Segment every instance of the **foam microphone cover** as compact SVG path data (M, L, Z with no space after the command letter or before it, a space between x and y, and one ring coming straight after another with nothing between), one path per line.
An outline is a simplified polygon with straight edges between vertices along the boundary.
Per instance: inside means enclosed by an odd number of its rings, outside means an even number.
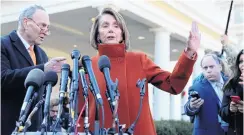
M24 85L26 89L30 86L34 86L37 90L39 88L43 85L44 79L44 72L42 70L35 68L37 69L32 69L28 74L25 80Z
M88 55L84 55L82 58L82 62L83 66L85 64L83 62L87 60L91 60L89 56Z
M58 80L58 76L56 72L52 71L49 71L45 73L44 84L47 85L49 83L51 83L52 86L55 86Z
M109 70L111 66L109 58L105 55L101 55L103 56L100 56L98 63L99 68L101 72L103 72L103 68L109 68Z
M73 50L71 54L71 58L74 59L75 58L80 59L80 55L81 57L80 52L79 50Z
M63 64L62 66L62 70L70 70L70 65L68 64Z

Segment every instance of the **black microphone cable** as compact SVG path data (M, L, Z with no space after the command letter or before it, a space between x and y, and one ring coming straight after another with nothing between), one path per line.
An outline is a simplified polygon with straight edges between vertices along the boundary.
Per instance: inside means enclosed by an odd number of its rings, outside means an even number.
M142 81L139 79L136 86L139 88L140 88L140 105L137 117L136 118L136 119L126 131L125 133L130 134L128 135L132 135L134 131L134 129L141 113L143 102L142 102L146 91L145 88L145 84L146 80L145 77Z

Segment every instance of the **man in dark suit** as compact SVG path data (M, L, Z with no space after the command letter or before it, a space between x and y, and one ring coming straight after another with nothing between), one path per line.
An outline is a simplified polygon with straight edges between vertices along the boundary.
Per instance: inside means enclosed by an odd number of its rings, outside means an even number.
M26 90L24 86L24 82L27 75L31 70L36 68L46 71L52 70L57 72L61 72L61 67L67 60L63 57L52 58L49 62L46 54L39 46L50 33L49 28L50 23L49 20L49 16L46 12L44 8L40 6L35 5L27 8L21 13L19 18L18 29L17 31L13 31L8 35L1 37L1 135L7 135L11 134L15 127L15 123L18 119L20 111L26 92ZM42 109L40 109L38 113L36 113L32 120L32 125L29 129L36 131L40 124L42 120ZM45 88L40 88L38 91L38 97L36 101L39 101L43 94ZM35 102L32 103L35 104Z
M215 54L208 54L203 57L203 58L201 62L202 72L202 74L195 79L193 84L190 88L189 91L189 99L184 108L185 108L185 112L188 116L195 117L194 120L194 124L193 135L223 135L226 133L232 133L232 131L228 130L228 123L224 122L218 114L221 104L223 96L223 93L222 88L228 79L225 75L221 72L222 68L220 60ZM194 91L198 92L200 98L192 97L190 96L192 91Z

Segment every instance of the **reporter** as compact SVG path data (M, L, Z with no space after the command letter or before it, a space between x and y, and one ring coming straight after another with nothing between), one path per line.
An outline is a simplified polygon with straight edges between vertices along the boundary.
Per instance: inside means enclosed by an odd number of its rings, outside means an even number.
M223 99L222 106L220 110L220 116L226 121L230 124L230 128L234 129L238 135L243 135L243 94L244 74L244 50L242 49L237 56L237 57L234 70L234 74L233 78L229 80L229 81L224 88L224 94ZM232 101L230 96L239 96L241 100L238 102L234 102Z

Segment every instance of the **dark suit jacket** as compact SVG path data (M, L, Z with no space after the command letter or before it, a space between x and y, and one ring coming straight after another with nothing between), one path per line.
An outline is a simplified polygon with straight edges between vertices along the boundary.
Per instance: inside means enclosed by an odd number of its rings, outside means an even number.
M197 91L199 94L200 98L204 99L204 103L199 109L195 110L190 110L189 107L190 97L189 95L189 99L184 108L185 108L185 113L189 116L195 116L194 124L193 135L224 135L224 131L223 131L219 122L218 121L218 114L220 107L218 98L216 93L215 92L215 91L211 85L207 80L207 79L202 76L200 76L193 84L191 88L190 86L189 93L192 91ZM226 83L227 79L227 78L223 77L223 78Z
M32 69L36 68L44 70L44 64L49 60L46 54L39 46L35 45L34 49L36 56L37 61L37 65L35 67L29 54L24 45L20 39L15 30L8 35L1 37L1 135L9 135L13 131L15 127L15 123L18 119L20 111L26 92L26 90L24 86L24 82L27 75ZM36 113L32 120L32 127L29 128L35 131L42 118L42 109L40 109L38 113ZM36 101L39 101L44 91L43 87L38 90L38 97ZM32 105L36 104L34 101Z
M231 100L230 96L239 96L243 102L243 86L239 84L235 83L234 82L232 78L229 83L230 86L226 88L224 94L221 108L219 113L223 120L224 120L230 124L231 125L229 125L231 129L236 130L236 135L243 135L243 113L240 112L232 113L229 108L230 108L230 104Z

